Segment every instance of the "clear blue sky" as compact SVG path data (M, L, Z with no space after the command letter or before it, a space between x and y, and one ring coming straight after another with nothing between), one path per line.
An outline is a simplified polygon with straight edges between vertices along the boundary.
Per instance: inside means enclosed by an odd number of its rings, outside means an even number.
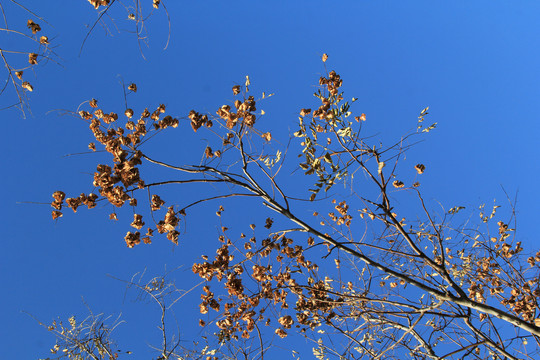
M368 114L367 131L391 142L416 127L416 118L421 109L430 106L429 121L438 123L436 130L408 154L412 162L422 162L428 167L422 183L425 197L448 208L461 204L472 212L482 203L508 205L502 187L517 200L517 236L528 249L538 248L537 231L540 193L538 185L540 64L539 29L540 4L536 1L404 1L267 1L225 2L165 1L172 20L170 45L163 51L167 36L166 15L158 10L147 23L150 47L143 49L146 60L141 57L134 36L126 31L118 33L111 19L105 19L113 35L108 37L101 26L96 27L79 58L78 52L89 25L97 18L88 1L64 1L61 6L34 0L22 2L53 25L44 28L61 60L61 67L51 63L37 66L35 77L28 72L35 91L30 95L31 115L24 119L13 109L1 112L6 133L0 145L3 193L0 214L3 231L0 252L0 274L3 289L0 304L2 359L28 359L45 357L54 340L22 310L48 323L56 316L86 315L81 296L96 313L122 314L127 323L118 328L118 338L141 358L151 356L145 341L159 343L155 309L146 304L134 303L135 294L124 295L124 285L106 275L127 279L146 268L150 276L186 264L177 271L178 287L196 282L190 270L193 257L201 253L201 243L211 255L219 224L213 215L217 203L193 211L178 248L163 240L129 250L122 239L128 229L129 211L116 224L107 220L108 209L80 210L75 216L68 211L59 222L51 221L49 206L21 202L49 202L53 191L61 189L72 195L92 191L91 176L102 155L64 156L85 151L92 137L85 122L50 110L61 109L76 110L81 103L94 97L110 111L123 112L124 102L120 80L137 83L139 91L127 101L137 111L165 103L170 114L184 118L191 109L213 113L217 107L233 99L230 89L249 75L255 90L277 94L259 106L267 112L260 125L285 144L296 123L299 108L316 106L312 93L324 68L319 58L324 52L330 55L327 66L343 76L346 97L359 97L354 110ZM195 339L199 333L195 323L198 301L196 294L175 310L184 339ZM175 139L174 131L165 141L150 144L180 157L203 151L205 144L200 138L189 143ZM120 7L110 13L121 30L132 30ZM7 14L10 24L27 21L28 16L16 11ZM265 215L254 209L242 219L246 225ZM0 46L18 46L10 36L0 32ZM175 131L192 131L185 126ZM170 192L180 198L186 194Z

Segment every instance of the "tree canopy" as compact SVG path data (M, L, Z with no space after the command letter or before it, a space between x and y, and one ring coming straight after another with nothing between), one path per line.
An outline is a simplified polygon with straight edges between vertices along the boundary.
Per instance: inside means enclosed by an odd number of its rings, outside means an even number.
M286 354L294 358L438 359L461 358L521 359L538 357L539 315L539 251L517 234L516 200L502 189L508 201L473 207L455 192L471 192L431 180L431 169L442 168L429 151L441 122L424 104L399 119L408 125L392 128L371 114L360 91L340 69L338 57L321 51L317 57L318 74L311 73L313 87L304 87L307 96L286 90L291 84L289 74L281 74L271 92L253 75L243 75L219 90L224 102L198 94L202 100L191 106L192 84L164 82L165 89L186 88L184 96L164 97L138 69L155 64L145 47L154 17L161 16L160 39L174 47L174 11L170 15L164 3L156 0L147 4L91 1L97 17L82 34L80 52L102 40L93 28L100 26L106 33L132 39L133 46L127 47L138 66L125 82L122 74L113 100L108 89L82 82L83 99L60 114L81 129L69 139L71 166L63 166L52 186L52 220L58 229L75 220L83 233L97 233L115 222L115 229L83 247L113 249L111 261L124 257L142 267L134 276L114 275L116 287L128 289L126 296L151 310L146 316L157 325L158 341L145 327L117 339L123 320L93 311L95 304L88 304L89 317L60 314L56 321L44 321L41 314L28 310L55 338L51 358L106 359L134 356L127 341L143 341L153 336L154 356L160 359L272 358ZM35 83L25 76L44 60L62 61L41 26L33 10L21 8L36 19L26 21L27 33L5 26L4 33L25 37L35 49L21 51L1 48L7 73L4 98L15 97L15 105L6 110L26 115L34 108L28 92L41 96L36 85L52 64L38 71ZM152 258L156 247L175 251L171 258ZM135 26L135 32L111 32L110 25L121 29L124 21ZM94 261L80 253L66 253L80 264ZM459 175L461 169L443 165L448 177ZM168 267L164 272L142 271L157 264ZM12 65L22 56L28 55L28 65ZM439 203L438 196L453 196L457 201ZM168 78L167 70L159 69L158 76ZM127 21L115 18L125 10ZM12 0L10 6L22 7Z

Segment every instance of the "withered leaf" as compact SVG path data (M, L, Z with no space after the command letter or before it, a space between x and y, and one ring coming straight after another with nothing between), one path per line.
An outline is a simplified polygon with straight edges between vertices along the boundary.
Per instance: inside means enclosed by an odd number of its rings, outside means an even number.
M25 89L31 92L33 91L33 86L28 82L26 81L22 83L21 86Z
M268 229L270 229L272 226L274 221L272 220L274 219L268 218L267 218L265 222L265 226L264 227Z
M28 81L24 81L21 85L23 88L29 91L34 91L34 88Z
M28 20L27 23L27 27L31 30L33 34L35 34L40 31L41 31L41 29L40 25L36 23L32 20Z
M37 60L38 54L34 53L29 53L29 57L28 61L31 65L35 65L37 64Z
M134 214L134 219L133 221L130 225L135 228L137 229L141 229L144 225L145 224L142 220L142 215L138 214Z
M271 133L269 132L265 132L267 133L264 133L260 136L263 137L266 141L270 142L272 138Z

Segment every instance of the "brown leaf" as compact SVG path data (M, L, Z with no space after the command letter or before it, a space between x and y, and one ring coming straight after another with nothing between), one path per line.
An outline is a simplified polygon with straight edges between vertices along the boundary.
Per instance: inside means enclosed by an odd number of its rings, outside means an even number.
M328 57L328 56L325 52L322 56L322 61L325 62L327 61Z
M51 204L52 207L57 210L61 210L62 208L62 206L63 202L61 201L53 201Z
M30 30L31 28L32 33L35 34L40 31L41 31L41 27L33 21L32 20L28 20L27 22L27 26Z
M136 245L140 244L140 232L136 231L138 232L133 233L131 232L127 232L126 236L124 238L128 247L128 248L132 248Z
M128 87L128 90L135 92L137 92L137 85L135 83L131 83Z
M33 91L33 87L29 82L25 81L26 82L23 82L21 86L25 89L31 92Z
M356 116L355 119L357 122L362 121L366 121L366 114L362 113L360 116Z
M37 60L38 54L34 53L29 53L29 58L28 62L32 65L36 65L37 64Z
M422 174L425 170L425 165L421 164L417 164L415 167L416 171L417 169L418 174Z
M65 199L65 193L61 191L55 191L52 196L56 201L61 202Z
M134 214L134 219L133 221L130 225L135 228L137 229L141 229L144 225L145 224L142 220L142 215L138 214Z
M174 230L167 232L167 239L174 243L175 245L179 245L178 244L179 231L175 230Z
M93 5L95 9L97 9L101 6L106 6L108 5L110 0L89 0L89 2Z
M264 133L260 136L263 137L266 141L270 142L272 138L271 133L269 132L265 132L267 133Z
M273 224L273 220L271 218L267 218L265 222L265 228L270 229Z
M159 210L164 203L165 205L165 201L164 201L157 195L152 195L151 202L151 210L154 211Z

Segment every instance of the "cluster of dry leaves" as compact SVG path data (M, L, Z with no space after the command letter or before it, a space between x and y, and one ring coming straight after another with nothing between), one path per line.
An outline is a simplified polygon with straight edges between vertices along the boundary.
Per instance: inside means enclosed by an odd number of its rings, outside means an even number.
M278 308L278 312L286 312L290 307L294 309L295 319L287 313L277 317L278 327L273 331L282 338L287 336L287 331L296 323L298 328L303 327L303 331L321 326L327 317L332 317L331 312L343 299L330 297L328 291L328 286L321 280L314 282L308 287L300 285L292 275L293 269L297 272L305 272L315 275L319 266L305 258L304 248L300 245L294 245L293 239L279 233L258 242L255 236L243 242L244 253L224 233L219 239L223 244L218 250L213 262L208 261L208 256L203 256L204 262L193 264L192 271L208 282L215 278L227 290L228 300L225 304L221 304L210 290L210 285L205 285L201 297L200 312L205 315L211 308L219 313L223 305L224 310L220 314L222 318L215 323L229 338L237 339L239 333L242 338L249 338L259 322L269 326L276 314L272 311L266 314L270 305ZM235 264L233 253L240 253L241 257ZM205 321L201 319L200 326L206 326ZM313 245L313 238L309 238L308 243ZM264 263L273 263L277 265L261 265ZM290 299L295 297L296 303ZM254 287L260 290L253 291Z
M168 115L162 117L166 110L165 105L160 105L152 113L146 108L142 112L137 120L133 119L134 113L132 109L126 109L124 113L127 119L123 126L118 125L119 118L117 114L113 112L108 113L99 108L97 99L93 99L88 103L92 111L81 110L79 114L81 118L89 122L89 127L94 137L112 157L112 166L105 164L99 164L93 177L93 185L97 190L98 195L93 193L87 195L83 194L78 198L69 198L65 199L66 206L75 212L80 204L84 204L91 208L96 206L96 201L106 201L116 208L120 208L126 204L135 208L138 203L137 199L134 195L135 191L146 188L145 182L141 179L139 167L142 163L143 154L138 148L145 136L150 132L178 126L179 120ZM133 247L142 241L149 244L153 235L154 230L161 234L167 234L167 238L174 243L178 242L179 231L176 229L180 221L178 215L183 212L175 212L171 205L160 222L155 223L155 228L148 228L146 234L141 239L141 233L129 231L125 236L125 240L128 247ZM54 200L52 204L54 208L53 219L63 216L61 211L65 194L57 190L53 195ZM151 212L159 211L165 202L155 193L151 199ZM139 231L144 225L141 214L135 213L131 226ZM130 84L127 89L136 93L137 89L136 84ZM92 142L88 145L91 150L96 151L96 144ZM115 211L108 216L113 220L118 219Z
M31 41L34 43L26 46L29 48L35 45L34 49L30 51L13 51L4 48L0 49L0 53L6 69L8 72L8 77L7 82L11 82L17 95L19 105L25 105L27 102L26 96L21 89L31 92L34 90L34 86L29 81L24 79L24 74L26 70L31 70L33 66L37 65L39 57L47 58L51 52L49 48L49 38L45 35L39 35L43 28L31 18L26 21L26 28L32 35L27 35L21 32L10 29L6 23L5 28L0 29L1 32L23 36L27 40ZM27 65L19 64L18 59L13 61L12 57L18 57L22 54L27 55ZM11 64L17 63L16 67Z
M368 144L360 134L366 115L353 116L340 88L344 82L334 70L319 79L320 90L314 94L322 103L315 111L305 108L300 110L299 129L294 136L300 138L302 163L298 164L305 174L316 178L308 200L313 200L320 191L328 192L338 181L351 188L350 199L331 197L318 204L328 217L312 214L321 220L316 226L292 212L286 192L277 184L277 172L270 175L253 139L254 133L262 144L272 141L271 133L258 130L256 99L248 93L249 77L245 87L233 86L233 95L244 97L219 108L214 117L191 110L183 122L197 134L202 129L217 136L220 143L204 148L204 165L171 166L146 157L141 148L148 134L182 126L181 121L165 113L165 106L161 105L151 113L147 108L136 118L134 109L126 109L123 127L117 114L99 109L96 100L89 101L91 109L78 113L88 124L97 142L112 155L112 164L99 164L92 180L97 192L67 199L61 190L53 194L53 219L60 217L63 205L75 211L81 204L93 209L100 200L117 207L139 205L136 196L141 189L151 190L141 176L140 167L143 161L202 176L198 182L222 182L245 190L262 199L268 207L301 228L270 232L274 219L266 218L264 226L269 232L261 241L255 234L249 238L243 234L234 241L224 226L213 261L207 256L192 266L193 272L206 281L201 294L200 313L207 314L212 310L220 314L215 323L225 339L249 338L262 325L273 326L275 334L283 338L292 331L305 334L332 329L343 335L349 349L368 356L400 348L418 358L445 358L444 354L436 354L434 337L454 348L448 354L459 354L482 347L484 356L507 355L511 343L523 335L519 334L502 341L496 338L498 321L504 321L516 330L523 329L536 336L540 333L538 265L540 254L524 258L520 242L513 242L507 222L498 221L498 236L482 241L465 229L452 228L448 216L454 216L462 207L454 208L438 220L425 204L416 177L424 173L427 167L421 163L409 168L414 178L403 172L398 179L397 169L407 148L407 137L388 147ZM157 222L153 215L166 204L157 194L149 194L149 209L153 223L144 234L130 230L124 238L130 248L142 242L149 244L155 231L178 245L180 223L187 207L169 206ZM410 196L420 204L422 220L409 221L399 214L404 210L393 200L401 196ZM357 171L376 189L376 196L359 194L349 181ZM131 227L140 231L145 225L141 211L135 211ZM237 155L231 160L216 162L226 151ZM320 269L313 260L322 258L326 266ZM376 350L381 342L392 344L389 348ZM242 195L228 189L224 197ZM464 342L452 342L457 333ZM296 232L308 235L307 240L301 234L293 241ZM200 319L200 326L206 326L208 320ZM260 175L271 185L262 185ZM128 87L134 93L138 88L133 84ZM418 117L423 121L427 108ZM217 213L220 217L224 210L221 205ZM251 148L247 151L245 144L249 139ZM212 282L221 284L217 291ZM345 258L350 266L342 266ZM97 150L93 142L89 149ZM200 202L217 198L204 198Z

